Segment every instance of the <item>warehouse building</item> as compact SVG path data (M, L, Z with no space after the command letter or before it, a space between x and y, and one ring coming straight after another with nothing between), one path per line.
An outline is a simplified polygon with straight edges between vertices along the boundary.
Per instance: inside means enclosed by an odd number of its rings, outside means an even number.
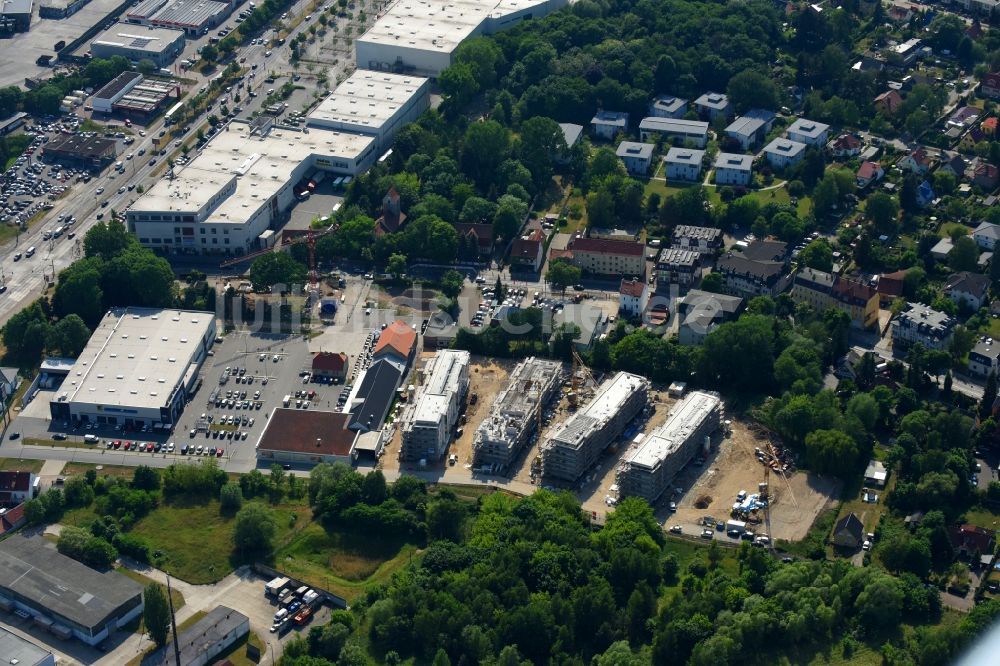
M417 119L429 106L430 79L411 75L403 75L359 69L338 86L306 118L306 126L376 136L380 153L390 147L395 135L404 125Z
M185 33L179 30L151 27L140 27L123 23L118 23L102 33L91 42L91 54L98 58L108 58L118 55L125 57L134 63L144 60L150 60L161 68L167 67L183 51L185 44Z
M143 80L143 76L137 72L127 71L120 74L109 82L93 95L91 102L94 112L111 113L115 104Z
M416 395L403 411L401 419L401 433L402 439L400 459L408 461L423 460L433 462L442 458L450 442L468 391L470 354L466 351L456 350L440 350L427 363L422 371L423 382L417 389Z
M120 97L112 105L113 110L129 115L151 115L164 106L168 99L179 99L181 95L179 87L167 80L161 79L144 79Z
M231 608L224 606L217 606L191 626L179 632L177 638L180 656L178 661L174 641L168 641L166 648L158 653L152 660L143 660L144 666L173 666L178 663L188 666L204 666L213 662L214 658L224 652L250 632L250 622L247 616Z
M51 416L55 420L139 428L146 426L169 429L176 421L196 385L200 368L216 336L215 313L209 312L136 308L110 310L100 323L50 403Z
M117 140L103 137L86 137L80 134L72 135L58 135L43 146L42 153L46 161L72 166L78 166L94 170L101 170L114 162L117 152Z
M33 0L0 0L0 35L29 31L33 6Z
M723 414L723 404L719 396L713 393L696 391L691 393L675 406L665 423L647 436L642 438L630 447L616 473L620 497L635 496L642 497L651 503L655 502L670 485L674 478L694 457L700 451L705 451L711 434L718 428Z
M640 413L646 404L650 383L646 378L620 371L612 378L605 381L588 403L559 426L541 449L543 476L574 482L590 468L605 449L621 435L628 423Z
M0 627L0 653L7 662L19 666L56 666L55 657L51 652Z
M126 21L130 23L181 30L193 38L203 35L210 29L220 24L230 15L233 6L225 2L217 2L209 0L144 0L125 14Z
M76 638L89 645L96 645L107 638L114 631L140 615L143 607L142 585L115 571L100 572L61 554L40 537L25 537L16 535L0 542L0 608L6 610L19 609L33 616L35 624L64 639Z
M265 429L257 443L257 458L266 461L307 465L340 462L350 464L358 433L348 427L352 416L346 413L323 411L313 409L305 410L278 407L272 411Z
M563 365L557 361L531 357L519 363L511 373L507 387L500 393L491 407L489 415L482 421L474 436L473 445L473 461L476 466L491 464L505 468L511 465L538 429L540 412L559 390L564 374Z
M406 367L394 358L382 357L374 360L358 377L354 388L345 405L345 411L351 415L348 426L351 430L359 432L372 432L380 430L398 393L406 372Z
M445 0L400 0L388 9L370 29L355 41L357 66L362 69L390 71L438 77L451 63L454 50L465 40L475 36L495 33L528 19L541 17L567 4L565 0Z
M192 160L181 168L175 168L173 178L162 178L141 196L125 213L128 227L142 245L173 254L222 254L239 256L268 247L266 231L277 229L283 221L282 214L296 202L295 187L319 171L354 176L366 170L378 156L375 137L316 129L305 133L294 130L273 130L261 132L249 125L235 122L211 139Z

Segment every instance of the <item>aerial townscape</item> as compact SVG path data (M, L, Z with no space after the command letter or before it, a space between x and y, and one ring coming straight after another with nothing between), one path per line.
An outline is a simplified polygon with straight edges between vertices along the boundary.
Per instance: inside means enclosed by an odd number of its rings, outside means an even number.
M1000 168L1000 0L623 0L0 0L0 663L22 666L878 666L998 665L1000 660Z

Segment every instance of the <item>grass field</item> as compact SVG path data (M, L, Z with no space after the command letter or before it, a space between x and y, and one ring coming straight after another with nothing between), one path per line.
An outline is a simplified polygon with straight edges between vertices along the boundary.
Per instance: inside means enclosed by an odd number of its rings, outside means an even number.
M277 551L275 557L275 566L284 573L300 579L305 583L326 589L350 600L361 594L369 584L386 582L393 573L411 561L417 550L415 546L395 540L382 539L374 535L348 534L326 531L319 523L310 523L285 546Z
M763 206L769 203L788 204L790 200L786 187L782 186L771 189L751 191L744 196L753 197ZM663 198L669 197L697 184L681 185L670 184L661 180L649 180L646 185L645 194L657 193ZM709 200L713 207L720 207L722 203L718 188L713 184L704 186ZM807 215L811 209L811 200L807 197L800 197L798 201L797 212L800 217Z
M156 563L159 568L192 584L204 584L218 581L243 563L238 554L233 552L232 538L235 518L220 514L218 501L214 499L207 502L174 502L162 505L135 525L131 532L148 540L153 550L163 551L163 560ZM279 547L290 539L292 535L310 520L310 510L303 503L273 507L277 528L275 543ZM297 518L292 522L293 514Z
M98 444L90 444L79 441L68 440L59 441L48 439L26 437L23 441L25 445L36 446L45 446L55 448L79 448L95 450L102 446Z
M228 650L215 658L216 663L221 662L232 664L234 666L257 666L257 662L253 661L246 656L246 646L248 643L257 647L263 656L266 652L266 646L264 641L255 633L251 631L244 637L238 641Z
M965 513L965 519L963 522L985 528L995 530L1000 529L1000 515L994 513L987 509L974 509L970 510Z
M134 467L114 465L100 465L91 463L69 462L64 465L62 474L66 477L86 474L86 472L92 469L96 470L99 477L106 476L110 476L123 477L131 479L135 471Z
M28 460L12 458L0 458L0 470L5 471L23 470L38 473L42 467L45 461L37 460Z

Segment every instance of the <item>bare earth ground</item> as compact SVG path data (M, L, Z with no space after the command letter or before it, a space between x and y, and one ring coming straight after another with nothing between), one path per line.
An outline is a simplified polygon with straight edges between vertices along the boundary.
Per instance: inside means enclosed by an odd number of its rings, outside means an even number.
M749 431L745 423L733 420L732 434L716 445L703 467L690 466L677 478L675 485L685 490L677 501L678 509L673 516L665 516L668 523L681 525L685 533L699 533L701 517L710 516L720 520L729 520L731 508L739 491L756 492L759 484L764 478L764 466L755 458L754 448L763 445L763 441ZM839 483L810 473L796 472L785 481L782 476L774 473L770 475L771 502L770 528L758 527L755 531L768 533L774 539L799 540L804 538L817 515L839 496Z

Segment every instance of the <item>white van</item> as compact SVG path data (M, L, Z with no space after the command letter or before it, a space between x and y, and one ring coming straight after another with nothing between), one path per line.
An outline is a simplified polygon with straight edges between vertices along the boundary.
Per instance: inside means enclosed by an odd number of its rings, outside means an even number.
M25 256L30 258L31 257L35 254L36 250L36 249L33 245L26 250L25 255Z
M283 405L284 407L288 407L290 403L291 397L291 395L285 395L283 399Z
M88 433L84 435L84 442L91 444L98 443L99 439L96 435Z

